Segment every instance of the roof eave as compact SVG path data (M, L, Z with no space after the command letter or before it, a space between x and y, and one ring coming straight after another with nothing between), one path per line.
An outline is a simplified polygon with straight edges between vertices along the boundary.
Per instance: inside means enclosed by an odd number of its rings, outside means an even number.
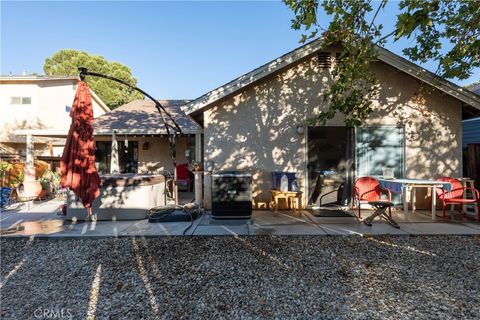
M469 90L461 87L449 81L444 79L425 69L381 47L377 46L380 60L404 72L417 79L422 81L443 92L479 110L480 110L480 97Z
M129 129L117 129L99 130L95 130L94 128L94 135L98 136L105 135L111 135L115 133L115 134L120 135L167 135L167 134L166 130L151 130ZM186 130L182 130L182 134L186 135L195 134L200 134L204 131L200 129L197 130L193 129L190 129Z
M182 109L187 115L195 115L215 103L242 90L258 81L295 63L313 54L322 47L323 43L322 39L317 39L274 60L228 83L209 92L185 105ZM476 109L480 110L480 97L474 93L438 76L427 70L377 45L379 56L379 60L384 62L426 83Z

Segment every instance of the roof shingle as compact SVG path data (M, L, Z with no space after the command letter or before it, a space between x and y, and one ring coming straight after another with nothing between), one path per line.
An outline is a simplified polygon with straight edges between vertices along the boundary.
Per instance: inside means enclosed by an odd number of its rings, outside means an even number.
M108 135L112 134L114 130L119 134L165 134L167 133L161 117L153 102L148 100L134 100L94 119L94 135ZM163 107L170 113L178 125L181 129L183 134L190 134L201 133L202 129L198 124L181 110L181 106L185 105L190 100L158 100Z

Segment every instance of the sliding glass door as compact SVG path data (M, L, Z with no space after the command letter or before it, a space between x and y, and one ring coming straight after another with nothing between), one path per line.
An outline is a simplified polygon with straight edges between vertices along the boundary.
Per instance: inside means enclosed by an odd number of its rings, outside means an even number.
M383 176L383 168L393 168L395 178L403 178L405 174L405 136L404 127L383 126L377 127L356 127L356 161L357 177L368 176Z

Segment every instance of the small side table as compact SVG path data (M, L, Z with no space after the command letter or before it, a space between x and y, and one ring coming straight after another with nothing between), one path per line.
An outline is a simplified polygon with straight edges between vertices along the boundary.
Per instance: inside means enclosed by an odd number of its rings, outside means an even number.
M300 191L288 191L272 190L270 191L271 195L271 199L274 205L275 210L274 213L275 216L278 215L278 200L281 199L285 199L289 208L290 209L295 213L297 208L298 210L300 205L300 200L302 192Z

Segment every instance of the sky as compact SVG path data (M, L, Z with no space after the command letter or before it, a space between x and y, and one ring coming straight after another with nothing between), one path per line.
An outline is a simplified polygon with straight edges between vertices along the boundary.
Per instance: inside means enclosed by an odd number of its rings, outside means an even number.
M38 1L30 2L1 0L1 26L0 71L2 75L12 74L33 73L43 74L43 64L46 58L63 49L75 49L102 56L110 61L117 61L130 67L139 87L156 98L169 99L193 99L246 73L300 46L301 32L292 30L289 24L294 15L281 1L178 1L174 2L156 1L49 1ZM379 20L385 27L385 31L393 31L397 4L393 0L383 11ZM410 45L409 39L389 44L385 48L399 54L405 45ZM480 70L477 69L470 79L462 81L453 81L461 86L480 80ZM325 28L328 24L329 18L320 12L319 21ZM426 63L423 67L435 71L436 63Z

